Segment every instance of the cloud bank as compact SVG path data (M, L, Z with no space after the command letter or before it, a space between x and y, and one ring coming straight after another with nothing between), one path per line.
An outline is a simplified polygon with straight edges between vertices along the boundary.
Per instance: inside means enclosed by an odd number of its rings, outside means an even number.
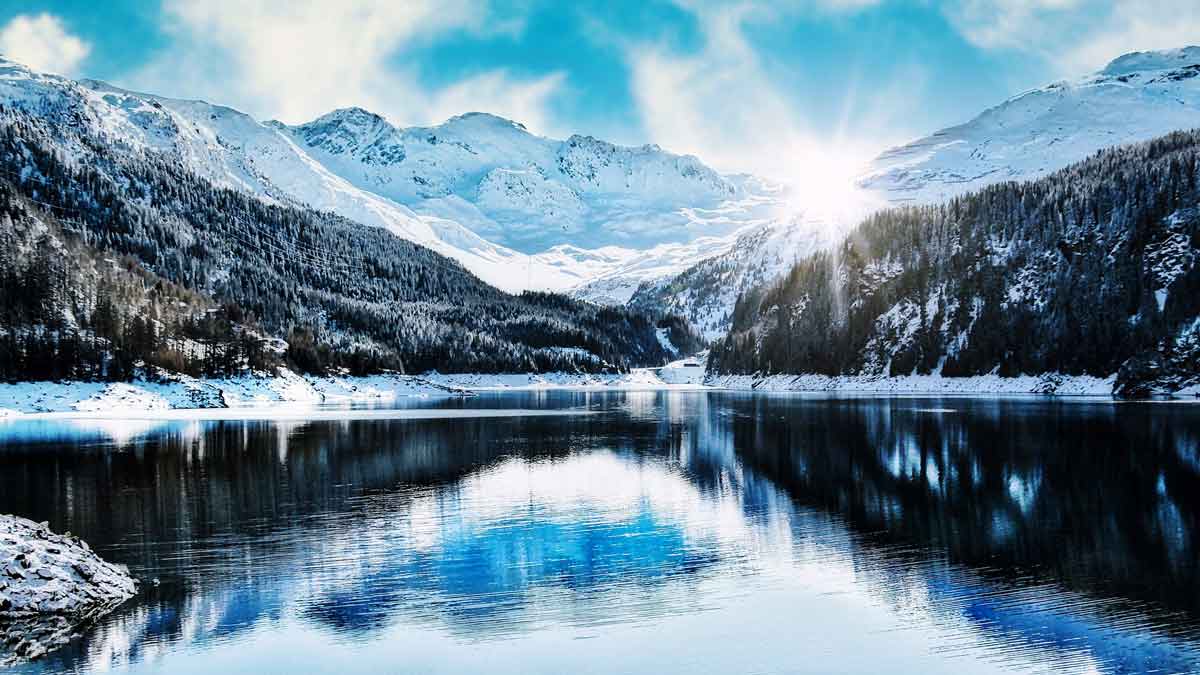
M945 5L944 14L969 42L986 50L1010 50L1034 54L1044 60L1064 76L1075 76L1097 70L1114 58L1128 52L1176 48L1200 43L1200 4L1194 0L1112 0L1104 2L1090 2L1086 0L966 0Z
M886 87L871 92L871 108L859 108L855 84L832 90L830 94L843 96L843 116L833 132L810 123L804 103L770 79L763 58L746 36L746 22L776 20L780 11L752 3L717 3L689 2L682 5L694 13L703 29L704 47L695 54L679 54L660 44L630 44L624 49L631 73L631 91L647 136L670 150L695 154L720 170L752 172L789 183L810 174L809 167L821 165L829 172L848 179L882 147L898 140L895 121L914 104L923 79L919 72L911 72L902 98ZM827 0L804 11L853 12L874 4L876 0Z
M547 112L549 99L559 91L564 75L554 72L531 78L516 78L503 68L485 70L439 88L423 84L416 69L397 57L407 48L416 48L453 33L487 35L520 33L522 22L495 15L487 6L465 0L347 0L334 4L308 0L165 0L163 10L172 48L128 78L128 85L181 96L200 96L239 107L259 117L274 117L290 123L307 121L335 108L356 105L384 114L400 125L431 124L470 110L486 111L521 121L534 130L547 131L555 128Z
M17 15L0 29L0 55L24 64L36 70L47 71L65 75L73 75L92 49L88 43L67 31L61 20L53 15L44 13L36 15Z

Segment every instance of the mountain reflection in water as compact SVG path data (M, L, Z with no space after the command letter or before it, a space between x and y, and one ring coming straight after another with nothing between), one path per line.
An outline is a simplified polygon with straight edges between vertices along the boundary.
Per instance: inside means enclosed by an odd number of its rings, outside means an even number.
M0 512L14 512L81 535L106 557L160 582L67 646L23 670L47 672L109 668L184 671L230 670L608 672L1117 672L1200 670L1200 600L1195 543L1200 482L1200 406L1023 399L832 398L687 392L552 393L504 394L422 404L467 409L460 419L414 420L159 422L132 426L22 420L0 423ZM471 418L469 408L578 408L599 413L584 416Z

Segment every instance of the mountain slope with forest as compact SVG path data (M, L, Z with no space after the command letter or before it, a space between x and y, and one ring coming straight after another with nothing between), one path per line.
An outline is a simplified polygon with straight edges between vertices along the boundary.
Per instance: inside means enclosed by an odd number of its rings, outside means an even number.
M5 236L24 242L11 248L11 288L21 289L40 273L39 251L77 251L92 258L120 258L126 268L145 271L153 288L160 280L193 295L196 320L217 314L237 324L289 341L287 356L300 370L317 371L339 366L366 373L384 368L411 371L614 371L637 365L658 365L676 356L661 343L656 323L644 315L622 309L600 307L550 294L510 295L484 283L454 261L379 228L367 228L339 216L284 203L271 203L239 190L218 186L189 170L168 153L98 141L20 109L0 109L0 183L4 184ZM6 290L6 338L21 351L24 337L35 334L59 348L58 340L73 330L90 330L100 295L92 275L63 276L55 272L54 295L77 295L80 302L15 308L27 299ZM125 300L118 306L116 321L126 324L142 311L138 301ZM160 321L151 325L160 334L168 327ZM72 267L62 254L58 269Z
M802 259L781 282L747 292L736 305L731 333L712 348L709 365L715 373L813 373L831 375L899 376L915 373L953 376L1055 373L1117 376L1116 393L1133 396L1178 390L1200 381L1200 149L1200 132L1177 132L1150 142L1103 151L1090 159L1030 183L1005 182L936 206L896 208L878 213L856 227L840 246Z
M269 202L329 211L365 225L379 227L454 259L488 283L511 292L529 289L565 291L607 275L607 291L580 295L589 299L625 301L645 274L671 275L703 256L718 253L740 227L760 220L764 200L755 196L759 184L744 177L720 175L694 157L673 154L653 145L626 147L578 134L561 141L532 134L518 123L483 113L468 113L431 127L397 127L375 113L357 108L338 109L308 123L290 126L274 121L261 122L233 108L201 101L175 99L124 89L97 80L75 80L36 71L0 57L0 103L35 115L76 138L164 154L217 186L239 190ZM60 151L73 152L71 139L63 137ZM614 295L614 275L623 290Z

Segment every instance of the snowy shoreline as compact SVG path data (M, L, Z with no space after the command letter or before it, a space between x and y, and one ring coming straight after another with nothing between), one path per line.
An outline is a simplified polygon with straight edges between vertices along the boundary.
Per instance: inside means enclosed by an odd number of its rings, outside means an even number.
M69 414L90 413L105 414L140 413L171 410L248 409L282 406L384 402L410 397L457 396L471 395L469 391L459 387L437 383L420 377L394 374L355 377L345 376L303 376L281 368L275 375L265 373L227 379L201 379L172 373L156 381L138 380L130 382L26 382L0 385L0 418L32 414Z
M448 374L430 373L418 376L395 374L363 376L305 376L281 368L277 375L261 374L229 379L201 379L172 374L155 381L137 380L130 382L28 382L0 385L0 419L30 416L81 417L95 416L116 417L150 414L165 415L174 411L228 411L240 415L253 415L285 410L297 415L316 406L363 403L385 403L407 398L470 396L477 392L561 389L695 389L703 386L698 382L666 383L654 370L644 369L617 375L570 373L471 374Z
M564 373L472 374L429 373L419 376L388 374L368 376L304 376L281 369L277 375L259 375L230 379L200 379L174 375L155 382L44 382L0 384L0 419L24 417L88 417L169 416L189 411L199 416L311 415L317 406L395 402L407 398L449 397L509 391L582 390L728 390L733 391L839 393L895 395L957 394L962 395L1043 395L1112 397L1115 375L1104 378L1050 374L1003 377L996 375L951 378L932 375L913 375L900 377L801 375L702 375L683 381L656 369L639 369L620 375ZM1193 399L1200 386L1174 392L1174 398Z
M891 377L877 376L832 376L812 374L781 374L766 376L744 375L720 375L707 377L706 384L711 387L734 390L749 390L771 392L823 392L895 394L967 394L990 395L1036 394L1066 396L1095 396L1112 397L1115 375L1104 378L1089 376L1073 376L1051 373L1039 375L1024 375L1016 377L1002 377L998 375L985 375L966 377L944 377L936 375L915 375Z
M660 369L633 369L630 373L618 374L555 373L475 374L446 374L430 373L422 376L425 380L445 386L465 389L472 392L484 392L553 389L611 389L626 390L649 389L693 389L704 388L699 378L692 382L667 382L659 373Z

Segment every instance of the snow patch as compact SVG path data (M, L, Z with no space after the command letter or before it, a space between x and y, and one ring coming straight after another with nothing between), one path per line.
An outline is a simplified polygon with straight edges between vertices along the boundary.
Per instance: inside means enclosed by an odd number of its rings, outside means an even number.
M450 374L428 373L421 377L432 383L474 391L534 390L553 389L609 389L614 390L688 388L695 388L696 384L666 382L654 369L639 368L624 374L543 373L539 374L524 373L510 374Z

